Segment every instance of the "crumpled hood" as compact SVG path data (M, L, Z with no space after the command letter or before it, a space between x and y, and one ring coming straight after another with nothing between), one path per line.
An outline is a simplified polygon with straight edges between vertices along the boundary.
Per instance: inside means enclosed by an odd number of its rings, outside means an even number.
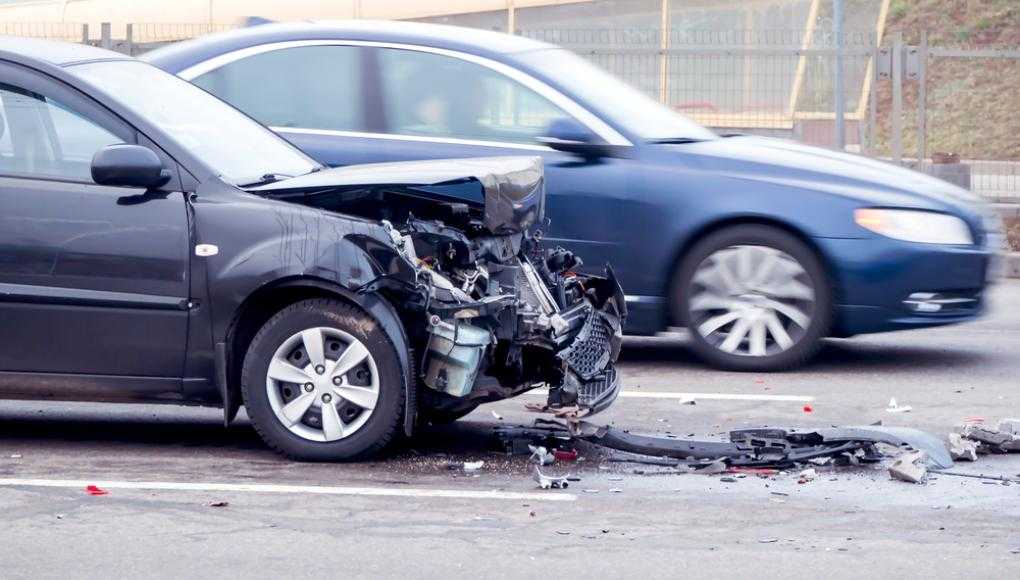
M251 192L272 195L332 189L417 189L442 188L436 196L484 207L484 219L487 229L497 234L524 230L543 219L545 195L543 161L538 156L504 156L477 158L415 161L356 165L323 170L247 189Z
M758 180L817 190L858 199L866 204L878 206L909 207L934 210L954 210L977 217L982 211L980 199L972 193L949 183L922 173L866 157L809 146L786 140L747 136L737 136L689 144L665 146L695 157L690 162L702 169L716 171L745 179Z

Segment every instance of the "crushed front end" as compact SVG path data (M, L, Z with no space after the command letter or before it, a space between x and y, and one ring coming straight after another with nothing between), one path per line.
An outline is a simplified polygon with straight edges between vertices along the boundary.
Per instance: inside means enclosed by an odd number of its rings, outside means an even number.
M512 397L535 388L548 388L546 409L576 416L589 415L609 407L621 388L616 366L626 308L622 290L608 265L600 276L581 273L581 258L562 248L543 249L540 230L544 219L545 188L540 157L500 157L379 164L334 169L258 188L258 193L372 220L365 233L345 235L345 240L357 245L371 260L372 279L355 290L364 293L379 293L398 309L412 346L418 380L417 405L419 415L432 421L461 416L483 403Z
M622 290L608 266L603 277L581 274L581 259L563 248L544 249L536 225L541 223L544 193L540 165L532 164L487 187L484 217L477 221L465 213L453 228L448 222L410 217L399 227L386 222L395 246L416 271L418 299L425 317L425 335L420 352L420 378L426 388L421 400L434 416L459 415L485 402L508 398L537 387L548 388L547 407L552 410L573 410L580 416L600 412L614 401L621 384L615 365L620 349L625 306Z

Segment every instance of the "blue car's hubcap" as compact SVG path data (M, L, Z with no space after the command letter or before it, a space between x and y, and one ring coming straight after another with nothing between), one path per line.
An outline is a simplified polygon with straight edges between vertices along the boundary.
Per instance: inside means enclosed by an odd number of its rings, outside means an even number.
M761 357L774 355L793 347L802 337L810 325L814 311L815 293L812 281L803 266L789 254L771 247L755 245L735 245L713 252L698 266L688 291L693 330L718 349L729 354Z

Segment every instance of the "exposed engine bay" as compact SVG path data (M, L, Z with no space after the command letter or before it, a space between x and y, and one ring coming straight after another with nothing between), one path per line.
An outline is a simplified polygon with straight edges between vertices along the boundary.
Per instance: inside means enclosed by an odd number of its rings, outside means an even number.
M338 186L334 173L328 186L288 182L288 190L274 193L276 197L378 221L386 231L387 245L374 235L347 236L377 262L371 268L379 274L356 291L376 292L386 297L399 311L412 344L418 384L419 407L426 417L441 420L463 415L482 403L508 398L538 387L548 388L547 409L580 417L601 411L614 401L621 385L615 365L619 352L626 309L623 292L608 265L602 277L582 273L582 259L564 248L545 249L542 244L545 192L540 158L512 157L426 162L419 167L407 163L366 165L364 183L359 178L360 169L345 173L348 183Z

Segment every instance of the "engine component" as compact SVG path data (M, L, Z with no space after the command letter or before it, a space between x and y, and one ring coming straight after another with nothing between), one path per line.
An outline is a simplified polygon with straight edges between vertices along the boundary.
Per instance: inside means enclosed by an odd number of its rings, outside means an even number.
M428 387L456 397L463 397L471 391L481 367L485 351L491 342L491 333L487 330L473 326L459 320L450 323L443 321L437 316L433 315L430 320L430 337L427 348L424 381Z

